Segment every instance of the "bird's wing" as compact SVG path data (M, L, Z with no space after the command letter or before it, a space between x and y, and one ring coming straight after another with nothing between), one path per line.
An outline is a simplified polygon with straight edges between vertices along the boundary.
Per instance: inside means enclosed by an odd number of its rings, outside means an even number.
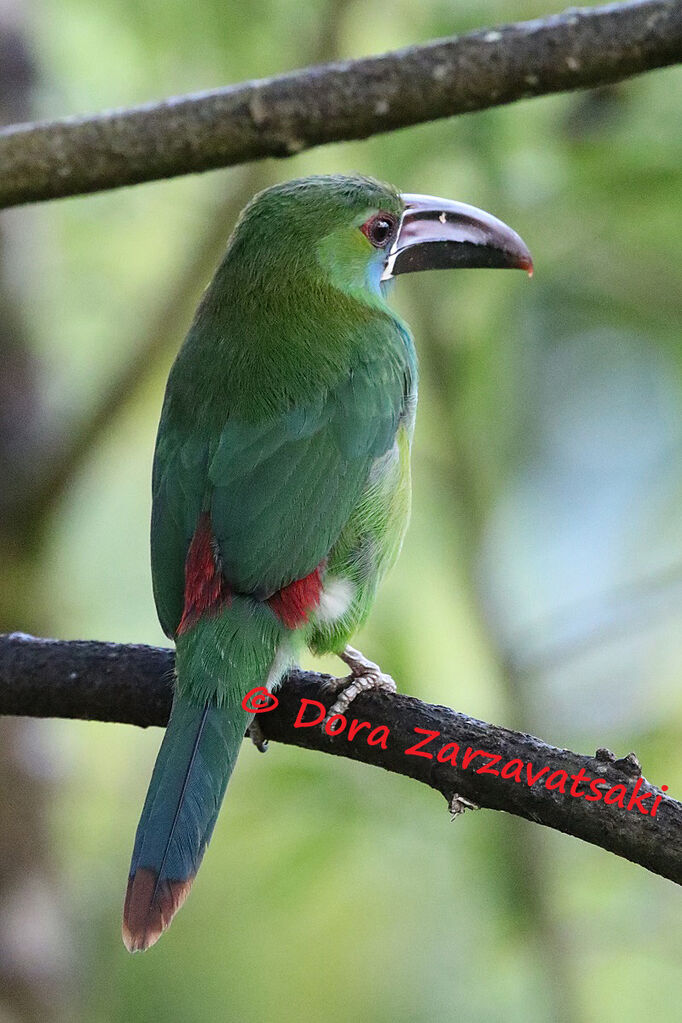
M373 462L392 447L410 384L404 360L389 357L380 345L374 355L357 362L353 370L335 388L312 396L307 404L257 424L229 415L219 435L208 440L167 430L157 444L153 484L152 567L158 613L166 634L173 635L182 616L184 595L184 560L201 511L208 509L224 575L234 592L251 593L263 599L290 583L311 573L326 557L361 496Z

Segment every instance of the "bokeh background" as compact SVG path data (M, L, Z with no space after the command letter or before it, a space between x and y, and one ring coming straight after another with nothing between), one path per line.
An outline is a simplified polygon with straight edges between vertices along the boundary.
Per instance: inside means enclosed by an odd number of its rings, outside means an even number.
M414 513L404 552L357 644L396 678L402 690L588 753L603 745L640 754L648 779L682 795L682 351L681 346L682 76L675 68L598 91L540 99L261 164L4 212L0 218L0 628L71 638L163 643L152 602L148 554L151 456L165 376L239 210L256 189L306 173L357 170L393 181L399 188L462 198L499 214L525 237L535 257L536 277L474 270L401 279L394 298L415 331L423 382L414 453ZM266 758L246 747L194 892L168 935L148 955L129 958L120 941L119 922L132 839L161 733L116 725L5 720L0 727L0 1021L220 1021L519 1021L679 1019L681 901L673 884L584 843L487 810L451 822L441 797L407 780L339 759L273 745ZM0 117L7 122L122 106L273 73L329 58L357 56L563 8L560 0L378 0L374 2L266 0L241 5L233 0L4 0L0 7Z

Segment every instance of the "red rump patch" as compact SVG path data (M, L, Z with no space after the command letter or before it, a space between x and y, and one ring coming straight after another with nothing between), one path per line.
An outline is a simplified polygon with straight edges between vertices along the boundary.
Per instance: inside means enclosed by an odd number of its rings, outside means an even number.
M287 628L294 629L308 621L309 613L319 605L322 589L322 564L304 578L296 580L275 593L268 599L268 603L272 610Z
M211 523L209 514L205 511L200 517L186 557L185 568L185 585L184 608L182 618L177 629L177 635L182 634L195 625L202 615L216 613L224 606L230 604L231 598L230 588L220 569L215 549Z

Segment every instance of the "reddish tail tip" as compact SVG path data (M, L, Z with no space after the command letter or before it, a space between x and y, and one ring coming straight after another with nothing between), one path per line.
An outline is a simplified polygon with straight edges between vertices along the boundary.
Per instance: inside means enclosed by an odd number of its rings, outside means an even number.
M123 942L129 952L144 951L153 946L170 924L174 916L184 902L192 885L194 878L183 881L164 881L157 885L157 874L147 868L139 868L128 883L124 907L122 930Z

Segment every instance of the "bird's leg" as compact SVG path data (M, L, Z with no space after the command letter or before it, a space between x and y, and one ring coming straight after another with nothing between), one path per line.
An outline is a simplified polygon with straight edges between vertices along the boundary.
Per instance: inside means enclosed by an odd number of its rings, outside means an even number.
M480 809L479 805L474 803L462 796L454 792L449 802L449 809L451 816L451 821L453 821L467 810L475 810Z
M265 737L257 717L254 717L251 722L248 728L248 734L251 741L255 746L259 752L263 753L267 752L268 746L268 741Z
M337 699L328 712L325 723L333 716L344 713L352 702L360 693L375 689L379 689L390 692L396 692L396 685L391 676L383 673L377 664L368 660L356 649L346 646L343 652L338 655L348 666L351 670L350 676L337 679L327 683L326 687L338 693Z

